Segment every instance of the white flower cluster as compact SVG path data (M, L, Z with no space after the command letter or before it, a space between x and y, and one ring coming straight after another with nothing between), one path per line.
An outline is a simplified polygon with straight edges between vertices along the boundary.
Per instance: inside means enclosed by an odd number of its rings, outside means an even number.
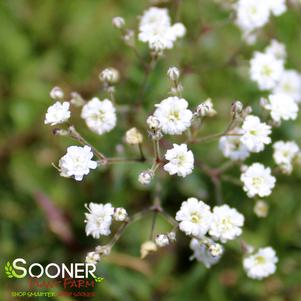
M86 205L88 212L89 213L85 213L86 219L85 218L86 228L86 234L87 236L91 235L93 238L98 239L101 235L106 236L110 235L111 231L110 228L113 220L120 222L125 221L128 216L126 210L123 208L114 208L111 203L103 204L97 204L92 202Z
M167 9L165 8L152 7L147 10L144 13L141 17L139 27L139 33L138 37L140 41L148 43L150 49L154 50L156 53L160 53L164 50L173 48L174 42L179 38L183 37L186 32L185 26L181 23L176 23L172 25L170 17Z
M236 238L241 235L242 231L241 228L244 223L244 217L237 210L226 205L219 206L215 206L211 212L210 207L203 202L198 200L195 198L189 198L188 200L183 202L180 209L176 215L176 219L179 223L179 229L189 236L193 238L190 245L194 252L194 256L193 257L203 262L208 267L215 263L222 254L223 252L223 247L214 240L218 240L223 243ZM206 237L207 233L211 238Z
M274 249L270 247L260 248L256 253L247 256L243 261L243 266L249 278L256 279L260 280L267 277L272 274L275 273L276 269L276 263L278 262L278 258L277 257Z
M238 0L234 7L236 14L236 23L242 31L244 39L251 44L256 41L256 30L261 28L267 24L269 20L271 15L279 16L285 12L287 8L286 5L286 0L267 0L263 1L253 0Z

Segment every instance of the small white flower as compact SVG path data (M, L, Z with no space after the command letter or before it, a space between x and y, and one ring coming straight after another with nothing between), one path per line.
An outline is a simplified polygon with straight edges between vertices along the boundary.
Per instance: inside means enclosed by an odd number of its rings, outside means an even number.
M258 250L258 252L245 258L243 261L243 266L249 278L256 279L260 280L267 277L272 274L275 273L276 269L276 264L278 261L278 259L275 252L273 248L269 247L265 247Z
M99 77L100 81L104 82L105 83L111 83L109 84L116 83L119 79L119 73L117 69L110 67L105 69L100 72Z
M241 136L244 130L237 128L231 131L232 134L237 134L237 136L225 136L220 138L219 143L219 147L225 157L230 159L234 161L242 161L249 157L250 153L246 145L245 145L241 142L241 138L240 134Z
M114 220L121 222L126 220L128 216L127 212L124 208L118 207L120 208L115 208L114 213L114 217L113 215Z
M212 243L211 243L208 248L209 253L214 257L217 257L222 255L224 250L222 245L218 243L214 243L216 242Z
M148 127L152 130L156 130L160 129L160 122L158 118L152 115L148 117L146 122L147 122Z
M175 97L169 97L161 102L161 103L156 105L156 109L153 116L157 117L160 123L163 133L173 135L180 135L191 126L191 121L193 114L188 108L188 103L185 99L174 96Z
M286 95L287 94L273 94L268 97L266 104L264 106L265 109L269 111L271 116L274 121L279 123L282 120L296 120L299 109L297 104L291 97Z
M193 154L189 149L188 151L187 146L186 144L176 145L178 144L173 144L173 148L168 150L165 155L166 160L170 162L164 165L164 170L168 172L171 176L177 174L178 176L185 177L191 173L194 167L194 159Z
M64 94L63 90L59 87L54 87L50 92L50 97L54 100L62 100L64 98Z
M197 115L203 117L207 117L205 116L212 117L217 114L217 113L213 106L212 100L209 98L204 102L198 105L196 111Z
M264 146L271 143L271 139L269 136L271 133L271 127L265 123L260 121L260 119L256 116L250 115L245 118L245 119L242 126L243 132L243 134L240 138L242 143L247 147L250 152L256 152L256 153L261 151L264 150Z
M45 120L44 122L45 124L49 124L52 126L66 122L69 118L70 118L71 114L69 110L70 105L69 102L65 102L61 103L60 102L56 102L56 103L49 107L45 116Z
M286 0L266 0L270 10L272 14L276 15L274 16L279 16L284 13L287 9L286 4Z
M279 166L289 173L292 171L294 161L300 153L300 150L298 145L293 141L283 142L285 141L279 141L275 143L274 142L273 148L274 150L273 157L277 165Z
M200 262L204 264L206 268L210 268L213 265L217 263L220 259L223 253L223 248L222 246L218 244L214 244L212 240L208 240L207 244L203 243L197 239L193 238L190 243L190 247L193 251L193 255L189 258L191 259L195 259ZM210 246L208 249L208 243L210 244L211 241L211 244L218 245L217 249L218 251L217 253L213 252L215 255L212 254L213 249L209 250Z
M89 212L85 214L86 218L85 223L86 221L86 234L87 236L92 235L92 237L98 239L101 235L108 236L111 232L110 228L112 221L112 217L114 213L114 209L110 203L104 204L100 204L92 203L92 202L85 206Z
M195 198L189 198L188 200L183 202L180 209L176 214L176 219L179 223L179 227L181 231L183 231L186 235L190 235L198 238L202 238L208 231L210 227L212 220L212 214L210 211L210 207L203 202L199 201Z
M274 88L278 83L282 75L284 69L283 66L283 59L278 59L273 55L266 53L256 52L250 62L250 73L251 79L257 83L260 90L269 90Z
M112 130L116 125L116 112L115 108L110 100L106 99L102 101L95 97L85 104L82 109L81 116L85 121L90 130L97 134L101 135Z
M117 16L118 17L114 17L112 20L112 22L113 26L117 28L118 29L120 29L124 27L125 26L125 22L124 18Z
M67 148L67 153L60 159L59 163L59 167L61 172L61 176L68 177L74 177L75 180L80 181L83 179L83 176L88 174L91 169L95 169L97 166L97 162L92 160L93 156L93 152L92 152L90 147L88 146L81 147L77 146L71 146Z
M269 208L268 204L264 201L263 200L260 200L256 201L256 202L253 210L257 217L262 218L263 218L267 217L269 209Z
M141 133L134 127L126 132L125 139L126 143L131 144L129 145L134 145L141 144L143 141L143 137Z
M258 163L254 163L246 169L241 175L241 180L244 184L243 188L247 193L248 197L252 198L257 195L260 197L264 197L268 196L272 193L272 189L275 187L276 179L275 177L271 175L271 168L265 168L263 164Z
M219 240L224 243L228 241L228 240L232 240L241 235L242 231L241 228L244 223L244 216L238 212L235 208L231 208L227 205L223 205L221 206L217 206L213 208L213 219L210 228L209 233L214 239Z
M287 54L285 45L274 39L270 42L270 44L265 49L265 53L273 56L277 59L285 61L286 59Z
M154 176L154 172L153 171L149 169L149 170L142 171L139 175L138 178L139 183L143 185L147 185L150 184Z
M97 264L100 260L100 255L97 253L93 251L91 252L89 252L86 257L85 262L88 263L93 264Z
M279 82L273 91L276 94L281 93L279 94L284 94L292 98L294 101L299 102L301 101L301 74L294 70L285 70L282 74L282 75Z
M164 247L168 245L169 243L169 239L167 235L163 234L160 234L156 236L155 242L158 247Z

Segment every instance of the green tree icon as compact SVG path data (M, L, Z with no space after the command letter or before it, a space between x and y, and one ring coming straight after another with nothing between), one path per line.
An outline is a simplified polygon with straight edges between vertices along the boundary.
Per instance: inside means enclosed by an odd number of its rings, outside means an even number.
M5 266L5 274L6 274L8 278L23 278L19 276L18 276L12 266L9 261L8 261Z

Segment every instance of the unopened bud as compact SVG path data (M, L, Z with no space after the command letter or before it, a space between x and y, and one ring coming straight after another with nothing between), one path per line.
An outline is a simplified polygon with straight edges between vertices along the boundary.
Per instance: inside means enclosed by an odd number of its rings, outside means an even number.
M175 242L176 240L176 233L174 232L169 232L167 235L169 240L171 241L169 242Z
M100 255L107 256L109 255L111 251L111 247L109 245L105 245L103 246L98 246L95 248L95 252L99 254Z
M160 128L160 122L158 118L152 115L148 117L146 123L147 121L147 124L151 130L156 130Z
M180 76L180 72L178 68L176 67L170 67L167 72L167 74L170 80L172 81L176 81L178 80Z
M86 263L97 264L100 260L100 255L97 253L93 251L94 252L89 252L86 257L85 261Z
M241 114L243 110L243 106L242 102L238 101L235 101L232 105L232 112L235 114Z
M107 68L100 72L99 77L100 81L111 84L116 83L119 79L119 72L115 68L109 67L111 68Z
M207 117L205 116L211 117L217 114L213 106L212 100L211 99L207 99L207 100L199 105L198 106L196 110L196 114L201 117Z
M50 92L50 97L54 100L62 100L64 98L64 94L63 90L59 87L55 86L57 87L52 88L52 90Z
M263 218L267 217L269 209L269 207L267 203L266 202L262 200L258 200L255 204L254 209L254 213L255 213L257 217Z
M150 184L154 175L154 172L151 170L148 170L141 172L138 177L138 180L141 184L146 185Z
M168 245L169 244L169 240L167 235L163 234L160 234L156 236L155 242L158 247L164 247Z
M71 104L72 104L77 107L80 107L84 105L85 103L84 99L82 97L79 93L75 92L71 92L71 101L70 99Z
M141 144L143 141L143 136L136 128L132 128L126 132L125 139L126 143L131 144L129 145L134 145Z
M147 241L145 242L141 245L141 247L140 251L141 257L143 260L149 253L157 251L157 245L152 241Z
M117 221L124 221L126 220L128 216L127 212L124 208L118 207L120 208L115 208L113 218Z
M115 16L112 20L112 23L115 28L120 29L124 27L125 26L125 22L124 18L123 18L119 16L116 17Z

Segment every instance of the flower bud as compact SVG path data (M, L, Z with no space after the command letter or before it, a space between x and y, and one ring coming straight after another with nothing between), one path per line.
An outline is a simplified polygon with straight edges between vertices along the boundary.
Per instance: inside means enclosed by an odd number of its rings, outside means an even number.
M119 79L119 72L115 68L109 67L111 68L107 68L100 72L99 77L100 81L111 84L116 83Z
M176 81L178 80L180 76L180 72L178 68L176 67L170 67L167 72L167 74L170 80L172 81Z
M176 240L176 233L174 232L169 232L167 235L169 240L171 241L169 242L175 242Z
M141 144L143 141L143 136L136 128L132 128L126 132L125 139L126 143L130 144L131 145Z
M127 212L124 208L118 207L120 208L115 208L113 218L117 221L125 221L128 216Z
M146 123L147 121L147 124L151 130L156 130L160 128L160 122L158 118L152 115L148 117Z
M196 110L196 114L201 117L207 117L205 116L212 117L217 114L213 106L212 100L211 99L207 99L207 100L199 105L198 106Z
M86 263L97 264L100 260L100 255L97 253L93 251L91 252L89 252L86 257L85 261Z
M79 93L75 92L71 92L71 98L70 103L77 107L80 107L84 105L85 103L84 99L82 97Z
M63 90L59 87L55 86L57 87L52 88L52 90L50 92L50 97L54 100L62 100L64 98L64 94Z
M258 200L255 204L254 209L254 213L255 213L257 217L263 218L267 217L269 209L269 207L267 203L266 202L262 200Z
M119 16L116 17L115 16L112 20L112 23L115 28L120 29L124 27L125 26L125 22L124 18L123 18Z
M243 110L243 106L242 102L238 101L235 101L232 105L232 112L235 114L241 114Z
M160 234L156 236L155 242L158 247L164 247L168 245L169 244L169 240L167 235L163 234Z
M95 248L95 252L99 254L99 255L108 256L111 252L111 247L108 245L104 245L106 246L98 246Z
M221 244L217 243L212 243L208 248L209 253L214 257L217 257L222 255L224 250L223 251L223 246Z
M135 32L132 30L127 30L123 37L124 42L129 46L132 47L136 46L135 45Z
M142 260L143 259L149 254L149 253L157 251L157 247L155 243L152 241L148 241L144 242L141 246L140 252Z
M138 180L141 184L146 185L150 184L154 175L154 172L153 171L149 169L149 170L144 171L139 174L138 179Z

